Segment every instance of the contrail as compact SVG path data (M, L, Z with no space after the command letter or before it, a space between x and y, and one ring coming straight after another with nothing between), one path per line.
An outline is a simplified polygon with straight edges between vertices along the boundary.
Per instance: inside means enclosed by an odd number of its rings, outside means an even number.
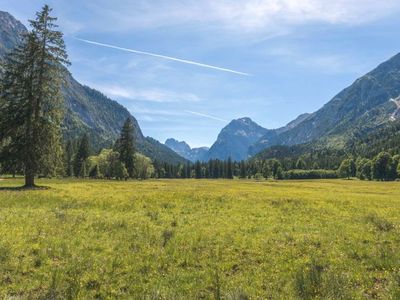
M228 122L227 120L220 118L214 116L201 113L188 110L185 110L186 113L187 111L187 113L195 115L200 116L211 119L223 122Z
M176 58L163 55L147 52L131 49L116 46L112 45L88 40L79 38L74 38L76 39L83 42L91 44L110 48L124 51L139 54L146 55L154 57L161 58L174 61L198 66L206 68L209 68L221 71L228 72L240 75L247 76L252 76L252 74L236 71L231 69L223 68L215 66L205 64L192 61Z

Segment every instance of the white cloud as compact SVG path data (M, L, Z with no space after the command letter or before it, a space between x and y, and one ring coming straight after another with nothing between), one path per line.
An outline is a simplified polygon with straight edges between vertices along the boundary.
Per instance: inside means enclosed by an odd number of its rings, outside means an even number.
M157 102L161 103L172 102L198 102L202 100L196 95L189 93L181 92L183 93L178 92L158 89L140 89L128 88L116 85L92 85L93 87L99 90L110 97L122 98L125 99L139 101Z
M188 0L184 1L172 0L158 0L149 2L148 0L126 1L117 1L119 2L101 0L86 5L103 21L95 24L104 31L125 30L173 25L197 24L199 25L221 27L235 31L256 31L273 32L284 27L304 24L312 22L319 22L333 24L346 24L351 25L364 23L398 13L400 9L400 1L394 0L377 1L373 0L248 0L239 1L235 0ZM114 26L105 26L107 19Z
M273 47L263 51L263 53L270 56L275 56L287 62L309 69L316 69L320 72L327 74L362 74L368 69L368 65L361 63L357 60L344 52L338 54L336 53L316 53L304 55L305 51L304 49L295 49L288 47Z

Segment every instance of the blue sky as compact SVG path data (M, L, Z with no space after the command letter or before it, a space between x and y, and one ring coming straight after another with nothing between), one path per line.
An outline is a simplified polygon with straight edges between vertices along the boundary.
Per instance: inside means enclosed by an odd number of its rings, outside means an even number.
M72 65L70 69L76 79L82 83L97 89L126 106L137 119L145 135L151 136L163 142L170 137L186 141L192 146L210 146L215 140L220 130L232 119L247 116L266 128L281 127L303 112L312 112L320 108L337 93L362 75L400 51L400 1L396 0L246 0L241 1L217 0L136 0L56 1L18 0L0 0L0 9L11 13L25 24L45 2L53 7L65 38ZM76 38L177 58L251 74L247 76L230 72L85 43Z

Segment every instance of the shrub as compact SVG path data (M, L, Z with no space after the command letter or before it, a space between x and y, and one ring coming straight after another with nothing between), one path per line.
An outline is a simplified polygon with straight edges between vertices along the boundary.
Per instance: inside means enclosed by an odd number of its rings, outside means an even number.
M259 180L263 180L264 178L262 174L261 173L257 173L254 175L254 179Z
M294 169L296 170L290 170L285 172L284 174L284 178L289 179L334 179L338 178L338 175L336 171L332 170L298 170Z

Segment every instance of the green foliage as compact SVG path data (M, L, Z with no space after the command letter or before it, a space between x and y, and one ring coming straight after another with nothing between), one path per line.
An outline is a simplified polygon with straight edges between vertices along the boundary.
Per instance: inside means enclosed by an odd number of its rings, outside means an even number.
M349 158L350 159L347 159L343 160L339 168L338 172L341 178L347 178L354 177L356 174L356 166L354 160Z
M119 138L116 142L114 148L120 155L120 159L124 164L127 170L129 177L132 178L134 177L135 167L134 154L135 156L135 150L134 143L135 145L134 136L134 129L133 125L132 118L127 118L122 128L121 133Z
M90 152L89 139L87 134L84 134L79 143L78 149L74 159L74 174L81 177L87 173L85 172L83 175L82 171L84 169L86 170L87 159L89 158Z
M282 176L286 179L333 179L338 178L338 175L336 171L330 170L324 170L321 169L317 170L291 170L284 172L284 176Z
M63 65L69 65L61 32L57 31L56 18L50 16L51 10L46 4L42 10L36 14L36 19L30 22L32 29L25 37L21 45L16 46L6 58L4 66L4 73L1 79L0 112L0 141L7 141L6 148L15 155L16 160L22 162L25 175L25 186L30 187L34 186L34 177L40 173L49 176L54 175L62 162L61 131L61 123L63 114L62 105L61 85L64 71Z
M91 170L89 174L89 177L93 179L98 179L102 178L102 176L100 172L99 166L96 164Z
M305 161L301 158L299 158L296 163L296 169L306 169L307 166L306 165Z
M134 157L134 160L135 168L133 176L134 178L143 179L147 179L153 177L155 172L154 167L150 158L147 157L138 153L136 153Z
M374 158L372 163L373 165L373 177L378 180L392 180L397 177L396 176L396 172L393 160L390 154L386 152L381 152Z
M400 162L397 167L397 178L400 178Z
M357 177L362 180L372 180L373 176L372 171L373 166L372 165L372 161L368 159L358 159L356 163L357 167Z
M278 160L274 159L273 159L268 162L269 163L269 167L271 171L271 174L274 179L282 179L283 177L283 170L281 164Z
M74 147L72 141L68 141L66 145L65 154L65 169L66 167L65 173L67 177L71 177L74 176L74 154L75 152Z
M114 177L119 180L127 179L129 176L129 174L123 162L121 162L118 158L118 160L114 162L111 166L111 177Z
M85 161L81 164L81 168L79 172L79 174L78 172L80 178L86 178L88 174L87 173L86 161Z
M98 156L92 156L88 158L89 169L98 174L97 177L98 178L102 178L103 176L108 179L116 179L120 180L129 178L129 175L124 163L121 161L119 152L117 152L111 149L103 149ZM94 176L91 176L93 178L97 178ZM98 168L98 171L94 169Z
M264 178L262 174L261 173L257 173L254 175L254 179L257 180L263 180Z

